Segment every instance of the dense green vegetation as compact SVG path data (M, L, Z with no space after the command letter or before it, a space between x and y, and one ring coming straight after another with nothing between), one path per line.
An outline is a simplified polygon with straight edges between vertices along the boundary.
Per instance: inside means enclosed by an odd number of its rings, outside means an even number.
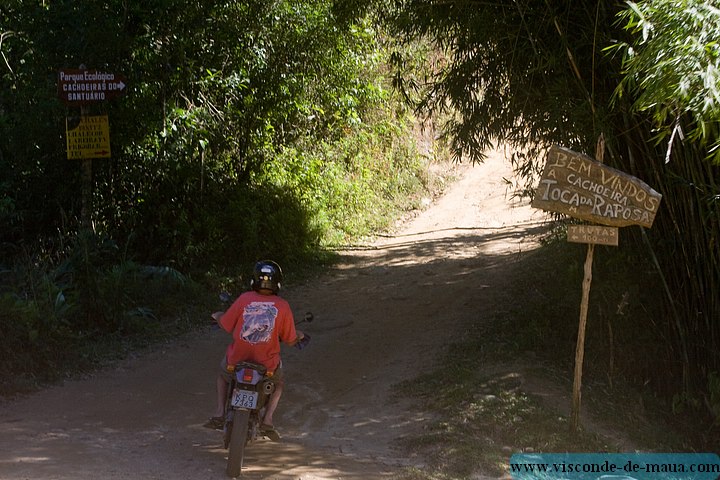
M1 366L4 373L21 372L28 362L18 352L43 352L37 364L51 367L69 361L47 345L88 345L87 338L118 341L155 328L163 307L157 299L234 278L261 255L298 265L323 262L325 250L385 227L394 209L412 207L413 193L430 186L423 159L412 141L412 111L434 118L459 160L478 161L494 141L515 147L514 164L531 194L547 146L554 143L591 155L601 134L606 139L605 163L644 180L664 196L653 228L625 227L619 249L604 249L597 259L598 277L590 323L607 326L623 317L623 328L598 328L589 352L598 376L621 376L672 402L676 411L687 407L716 422L720 414L720 209L718 128L720 92L720 15L715 7L697 0L624 2L532 0L488 2L414 0L290 1L153 0L148 2L7 0L0 8L0 299ZM56 95L57 70L82 65L127 76L129 88L121 99L88 105L83 113L109 115L113 158L93 162L92 209L83 218L81 163L65 159L65 121L79 116L80 108L61 104ZM525 329L556 332L526 347L557 352L572 348L576 316L549 313L526 323ZM568 264L563 279L577 279L576 265Z
M209 301L204 287L241 289L240 277L259 258L269 256L288 266L312 265L328 259L327 249L387 227L398 211L413 207L419 195L430 186L426 157L415 148L412 115L390 88L387 65L388 51L380 31L368 18L341 15L328 0L227 2L186 0L53 2L12 0L0 6L0 225L0 359L1 383L22 374L48 379L63 371L58 367L80 368L97 358L97 352L192 325L193 310ZM66 159L65 124L82 115L108 115L110 126L112 158L92 161L92 195L84 199L83 161ZM128 86L122 97L80 106L59 101L58 71L82 67L125 76ZM180 300L181 310L170 306Z

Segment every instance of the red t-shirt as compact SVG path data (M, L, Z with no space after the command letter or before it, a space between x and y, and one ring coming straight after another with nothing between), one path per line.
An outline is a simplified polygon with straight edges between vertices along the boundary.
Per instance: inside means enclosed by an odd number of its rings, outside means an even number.
M236 300L220 319L220 325L228 332L232 333L233 341L227 348L226 355L228 364L233 365L241 361L246 361L263 364L271 373L276 370L280 362L280 342L289 343L294 341L297 336L292 312L287 301L277 295L263 295L254 291L248 291L239 296Z

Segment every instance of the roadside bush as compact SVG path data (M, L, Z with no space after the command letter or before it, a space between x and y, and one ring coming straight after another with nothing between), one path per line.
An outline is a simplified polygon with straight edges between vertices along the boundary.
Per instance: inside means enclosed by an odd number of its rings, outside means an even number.
M83 233L68 247L67 258L55 267L49 257L26 259L5 270L0 288L0 367L0 394L12 393L92 367L107 358L116 357L126 346L137 345L172 336L195 325L192 313L193 307L205 304L207 299L200 286L172 268L142 265L122 258L113 242L99 238L90 233Z

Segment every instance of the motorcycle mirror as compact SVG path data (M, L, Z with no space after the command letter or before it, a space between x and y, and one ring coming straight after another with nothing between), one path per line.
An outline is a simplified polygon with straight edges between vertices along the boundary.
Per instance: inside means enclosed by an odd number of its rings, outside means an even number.
M220 300L224 303L230 303L232 302L232 298L228 292L221 292L219 296Z
M311 313L313 312L306 312L305 314L304 321L308 323L311 323L314 319L314 315Z

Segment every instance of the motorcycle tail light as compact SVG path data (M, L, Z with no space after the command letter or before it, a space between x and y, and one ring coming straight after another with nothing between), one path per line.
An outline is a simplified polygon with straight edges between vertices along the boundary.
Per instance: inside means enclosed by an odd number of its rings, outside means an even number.
M244 369L243 372L242 377L242 381L245 383L252 383L254 378L253 371L250 369Z

